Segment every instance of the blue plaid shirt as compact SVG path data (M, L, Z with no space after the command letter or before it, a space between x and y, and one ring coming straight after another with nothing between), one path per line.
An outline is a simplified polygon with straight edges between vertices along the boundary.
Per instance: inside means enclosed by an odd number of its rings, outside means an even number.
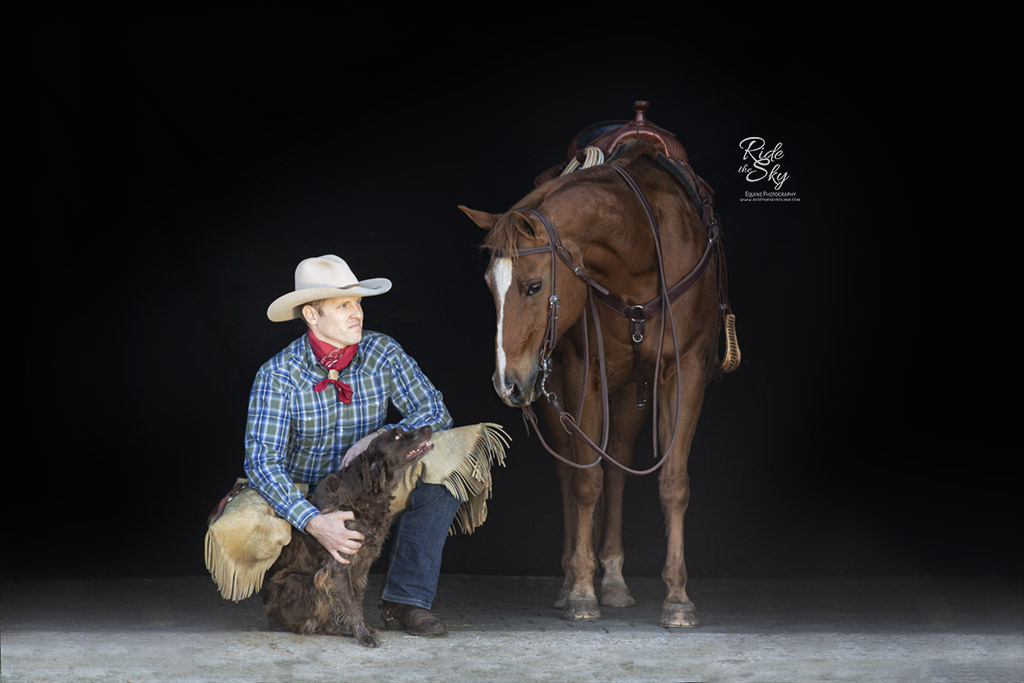
M363 436L375 430L394 426L385 424L389 403L404 417L398 424L409 429L429 424L436 432L451 427L452 421L441 394L394 339L384 334L366 331L356 355L339 377L353 388L352 404L340 403L334 385L321 392L314 391L315 384L328 375L317 360L305 334L263 365L258 372L250 396L245 442L245 469L250 485L256 488L278 514L300 530L319 512L292 483L308 483L311 489L331 472L337 471L347 449Z

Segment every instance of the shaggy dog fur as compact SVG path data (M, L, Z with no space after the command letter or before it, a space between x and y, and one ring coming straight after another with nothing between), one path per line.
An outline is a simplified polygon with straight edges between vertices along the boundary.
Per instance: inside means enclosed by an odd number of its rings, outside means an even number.
M363 604L370 567L379 556L390 525L390 501L403 472L432 448L430 426L410 431L397 428L381 434L346 468L325 478L308 498L323 513L352 509L356 519L345 524L364 535L363 545L347 564L338 563L314 537L304 533L294 533L278 559L268 572L263 594L267 615L288 630L302 634L354 635L359 645L376 648L380 643L379 634L365 623Z

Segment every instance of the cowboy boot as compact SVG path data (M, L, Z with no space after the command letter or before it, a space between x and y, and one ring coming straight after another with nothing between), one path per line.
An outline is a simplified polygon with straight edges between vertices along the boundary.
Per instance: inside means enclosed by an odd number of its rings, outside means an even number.
M446 625L424 608L415 606L396 603L385 600L381 617L387 630L404 630L411 635L429 637L447 635Z

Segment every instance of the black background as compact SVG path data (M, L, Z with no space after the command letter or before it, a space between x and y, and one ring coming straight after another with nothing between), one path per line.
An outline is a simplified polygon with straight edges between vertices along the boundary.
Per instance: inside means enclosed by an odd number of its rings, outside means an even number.
M744 356L742 368L710 388L691 456L693 496L687 519L687 560L692 577L1020 573L1018 448L1009 446L1016 409L1009 279L990 215L999 175L981 159L999 122L958 101L974 78L925 21L904 25L773 15L593 19L522 10L514 17L360 14L215 11L157 19L100 18L36 22L27 36L29 179L27 239L8 251L13 287L30 304L29 329L9 337L8 361L27 394L8 428L8 509L4 536L34 560L4 563L4 578L202 575L205 517L241 471L246 401L256 368L303 330L265 319L268 302L291 289L294 266L305 257L337 252L360 277L389 277L393 292L366 303L367 326L396 336L442 391L457 423L502 422L515 440L482 529L448 541L445 572L558 574L561 510L550 458L491 390L494 312L477 246L483 235L456 206L503 212L531 188L533 176L561 160L572 136L592 122L630 118L635 99L650 101L649 119L680 137L697 172L713 186L726 237L731 292ZM664 532L653 476L627 482L626 574L656 575L664 558ZM740 173L740 140L752 134L784 145L783 169L799 202L740 202L750 185ZM638 463L651 459L647 430L639 441Z

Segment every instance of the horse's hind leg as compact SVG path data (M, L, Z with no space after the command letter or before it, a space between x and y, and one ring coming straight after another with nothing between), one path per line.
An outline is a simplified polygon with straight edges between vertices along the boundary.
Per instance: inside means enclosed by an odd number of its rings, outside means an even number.
M627 586L622 572L625 556L622 540L622 524L624 487L627 474L620 468L606 464L604 487L605 507L604 514L605 534L600 556L603 572L600 590L600 604L617 608L631 606L636 603ZM633 458L633 449L637 434L645 421L649 411L636 409L636 390L634 385L629 385L613 396L610 410L613 417L609 438L608 453L623 465L630 466Z

